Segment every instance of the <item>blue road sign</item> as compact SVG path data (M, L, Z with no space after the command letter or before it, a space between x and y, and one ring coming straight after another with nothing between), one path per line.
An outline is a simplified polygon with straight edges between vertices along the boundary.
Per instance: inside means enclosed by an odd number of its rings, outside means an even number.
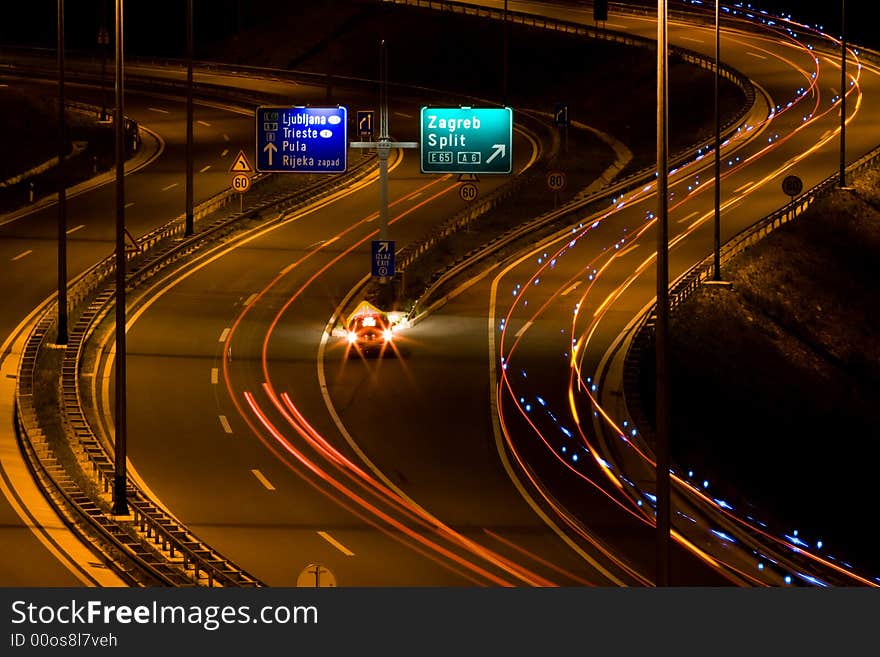
M371 252L372 272L372 276L389 277L393 277L395 273L395 252L394 241L388 240L373 240Z
M342 106L332 107L258 107L256 111L256 170L262 172L341 173L347 170L347 108Z
M373 121L374 113L371 109L366 111L357 111L357 130L360 135L365 135L372 136L374 131L373 128Z

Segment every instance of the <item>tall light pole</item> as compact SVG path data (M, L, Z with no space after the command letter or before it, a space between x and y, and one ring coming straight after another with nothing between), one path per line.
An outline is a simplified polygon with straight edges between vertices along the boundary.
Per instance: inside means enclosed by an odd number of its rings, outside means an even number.
M655 336L656 358L656 498L657 559L656 586L668 586L670 582L670 463L669 432L668 345L667 341L668 327L668 147L667 24L667 0L658 0L657 43L657 165L658 172L657 255L656 283L657 289Z
M503 60L502 83L502 105L507 105L508 86L509 66L509 40L508 17L508 0L504 0L503 11Z
M64 42L64 0L57 0L57 53L58 75L58 179L57 183L58 203L58 245L57 262L58 294L57 327L57 345L67 344L68 338L67 256L66 179L66 159L68 144L65 111L65 97L64 93L65 77Z
M845 0L841 0L841 100L840 105L841 109L840 116L840 157L839 186L842 188L846 186L845 175L845 171L846 161L845 156L846 100L847 85L846 72L847 54L846 39Z
M185 211L185 236L193 235L194 229L193 204L193 171L194 167L193 160L194 156L193 151L193 48L193 0L187 0L187 84L186 107L187 118L186 129L186 154Z
M720 135L720 112L719 89L720 65L720 0L716 0L715 7L715 58L714 81L714 273L713 278L716 282L721 280L720 269L720 233L721 223L720 218L721 214L720 207L720 168L720 150L721 146Z
M126 392L125 277L126 271L125 248L124 172L125 156L123 64L123 0L116 0L115 50L115 82L116 100L114 113L116 168L115 182L116 198L116 250L115 254L116 272L115 345L115 409L114 422L115 434L113 499L112 514L128 516L126 457Z

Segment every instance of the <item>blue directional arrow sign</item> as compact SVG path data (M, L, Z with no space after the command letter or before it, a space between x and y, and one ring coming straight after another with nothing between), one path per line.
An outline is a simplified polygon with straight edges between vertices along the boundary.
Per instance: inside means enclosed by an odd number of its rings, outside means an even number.
M422 107L421 112L421 173L487 173L508 174L512 172L512 109L508 107L500 108L434 108Z
M256 170L262 172L341 173L347 170L347 108L342 106L332 107L258 107L256 111Z
M387 277L393 277L395 273L395 242L391 240L373 240L371 252L372 272L372 276Z

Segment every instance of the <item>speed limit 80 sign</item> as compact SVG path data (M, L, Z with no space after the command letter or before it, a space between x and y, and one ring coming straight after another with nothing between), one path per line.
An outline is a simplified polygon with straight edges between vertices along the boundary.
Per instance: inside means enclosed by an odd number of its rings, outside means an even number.
M552 170L547 173L546 179L547 185L550 191L557 192L565 188L566 182L566 176L564 172L559 170Z

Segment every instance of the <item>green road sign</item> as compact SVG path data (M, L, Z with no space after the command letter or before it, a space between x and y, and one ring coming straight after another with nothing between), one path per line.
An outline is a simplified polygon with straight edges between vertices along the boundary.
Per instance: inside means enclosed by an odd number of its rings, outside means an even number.
M422 173L483 173L510 174L512 170L512 109L508 107L500 108L436 108L422 107L421 112L421 135L420 144Z

